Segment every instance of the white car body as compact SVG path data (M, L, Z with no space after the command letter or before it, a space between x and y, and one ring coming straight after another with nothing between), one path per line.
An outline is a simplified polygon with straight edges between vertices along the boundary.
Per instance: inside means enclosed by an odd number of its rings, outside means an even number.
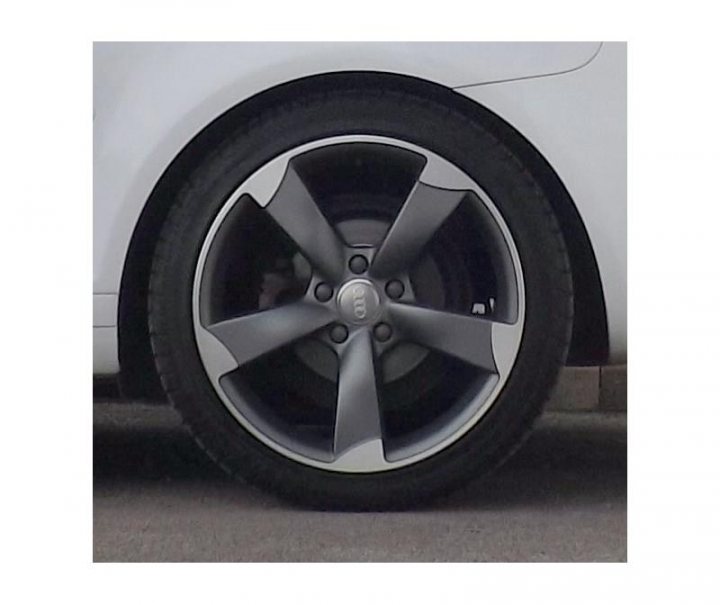
M597 265L606 316L608 353L606 363L622 363L626 357L626 49L624 43L97 43L94 50L94 374L117 374L120 370L118 347L118 303L131 240L146 205L163 174L193 138L226 111L283 83L327 73L358 71L392 73L427 81L452 90L495 113L522 135L544 158L566 188L587 233Z

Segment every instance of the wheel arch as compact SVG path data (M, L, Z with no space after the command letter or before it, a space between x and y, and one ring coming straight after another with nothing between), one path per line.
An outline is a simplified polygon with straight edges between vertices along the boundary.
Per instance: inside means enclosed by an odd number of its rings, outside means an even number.
M237 104L210 123L181 150L163 173L146 201L132 235L123 267L118 304L118 354L120 365L120 388L129 397L152 397L163 396L153 361L147 322L147 292L155 244L173 200L183 181L183 176L194 169L227 128L252 118L258 112L304 94L359 87L378 87L411 92L441 102L482 121L483 125L502 137L530 170L545 192L558 218L569 253L575 292L573 334L568 360L570 365L590 365L606 363L608 356L608 336L607 319L599 270L587 231L572 199L560 178L544 157L522 134L493 112L472 100L444 86L414 77L382 72L338 72L306 77L273 87Z

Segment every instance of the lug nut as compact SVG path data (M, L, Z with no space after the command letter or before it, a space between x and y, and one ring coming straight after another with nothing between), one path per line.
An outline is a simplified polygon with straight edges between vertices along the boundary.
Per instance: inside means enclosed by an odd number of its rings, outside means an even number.
M328 284L323 282L317 285L315 289L315 296L318 301L323 302L327 302L332 297L333 291L332 287Z
M391 338L392 334L392 329L388 324L384 323L380 323L375 326L374 330L374 334L376 339L381 342L386 342Z
M339 344L345 341L348 337L348 331L347 327L341 324L335 324L330 331L330 337L333 342Z
M397 280L392 280L387 283L386 288L386 292L389 297L393 299L397 299L401 297L404 293L404 285L401 281Z
M349 267L352 272L356 274L360 274L365 272L368 267L368 261L364 256L360 255L355 255L350 259L349 263Z

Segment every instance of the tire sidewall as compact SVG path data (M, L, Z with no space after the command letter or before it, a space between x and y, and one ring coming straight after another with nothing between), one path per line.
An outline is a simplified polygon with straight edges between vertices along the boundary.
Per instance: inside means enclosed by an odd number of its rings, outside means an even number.
M171 400L206 451L228 471L303 503L356 508L391 508L438 494L496 466L518 444L540 411L565 357L570 335L572 306L570 274L564 244L547 199L533 178L508 147L481 124L432 101L403 94L360 91L315 96L270 110L247 126L238 128L196 168L179 194L161 234L154 259L150 287L150 323L152 343L161 380ZM413 465L370 475L333 473L292 461L259 442L236 421L214 390L207 377L195 343L192 315L192 288L200 250L211 225L232 192L256 170L285 151L318 139L347 134L379 135L404 140L433 151L461 168L483 188L499 210L514 240L523 269L526 301L525 324L520 349L507 382L488 411L473 428L444 450Z

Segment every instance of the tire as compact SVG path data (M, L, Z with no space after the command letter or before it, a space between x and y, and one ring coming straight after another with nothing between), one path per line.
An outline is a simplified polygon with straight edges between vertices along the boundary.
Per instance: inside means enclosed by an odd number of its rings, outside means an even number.
M199 445L218 464L229 473L291 501L316 508L364 510L394 509L410 507L448 493L473 478L483 475L497 466L518 447L541 411L567 355L572 324L572 287L569 261L558 223L541 188L507 145L485 125L437 102L396 90L348 89L321 94L309 94L292 102L273 107L225 136L221 144L206 156L199 166L188 177L176 199L161 232L154 255L149 292L149 326L157 370L169 399L180 413ZM321 152L293 155L294 151L318 141L332 140L336 137L352 137L381 137L422 150L429 158L433 153L471 179L478 192L469 194L473 201L482 192L489 201L469 202L466 193L458 208L467 213L459 223L448 218L437 231L445 238L438 248L442 252L432 257L434 275L449 293L443 294L446 308L451 297L469 301L466 295L454 295L455 290L498 290L498 300L511 300L513 295L502 296L504 283L517 282L506 291L517 293L518 306L522 305L522 325L517 329L520 306L516 310L514 325L518 335L512 359L504 370L500 370L494 339L489 345L496 364L497 380L493 371L477 370L482 364L470 368L482 377L478 378L470 372L465 380L465 360L473 358L475 342L480 349L481 343L470 330L467 337L475 340L466 344L467 349L454 342L449 356L430 347L400 344L391 351L409 350L421 360L405 358L400 366L402 375L393 382L388 379L387 358L378 356L378 335L370 324L359 326L342 345L328 338L325 325L311 338L324 340L322 346L337 348L337 394L342 390L339 384L349 384L351 380L367 381L368 368L379 373L372 383L362 382L365 392L377 386L380 400L385 397L395 405L390 411L378 403L382 438L387 426L392 426L395 451L404 452L403 438L411 444L409 452L419 452L405 458L397 453L398 461L376 470L360 453L357 469L351 457L336 469L332 460L343 460L341 455L332 454L329 462L313 462L315 454L303 454L306 441L294 435L307 428L324 445L328 428L319 420L306 421L302 415L308 409L321 420L332 416L333 428L329 447L340 449L338 443L340 430L339 403L329 413L321 403L328 395L328 385L334 384L332 373L325 375L313 365L312 355L305 359L296 341L282 350L282 360L260 356L232 372L239 373L237 378L208 370L213 366L199 339L200 330L207 329L216 335L221 333L218 322L203 326L202 310L216 305L213 298L203 303L204 292L221 292L224 301L247 299L255 306L259 269L252 267L271 265L270 254L265 260L265 241L276 241L265 233L267 226L263 217L256 218L258 227L245 228L244 218L228 229L233 235L224 240L219 235L225 223L219 216L228 206L230 197L258 170L288 153L297 166L311 166L315 179L326 178L325 171L334 173L332 182L346 182L345 155L335 163L330 154L324 161ZM360 306L371 305L371 312L361 308L360 314L375 312L375 298L389 301L391 318L397 307L372 279L369 286L346 276L338 279L330 304L338 304L331 310L346 319L356 312L347 296L343 298L341 282L349 279L364 299ZM496 244L493 252L479 249L493 237L474 238L467 235L469 224L475 225L476 218L468 219L471 212L486 212L491 205L497 215L494 219L478 218L477 225L496 222L487 229L504 229L505 244ZM343 352L355 346L354 352L364 350L373 347L370 353L371 366L363 366L354 378L343 379ZM459 402L466 396L453 392L455 384L469 385L484 384L495 384L492 396L484 401L468 386L479 407L466 411ZM493 254L503 257L491 277L476 279L472 269L475 256L466 251L463 245L487 257L494 268ZM363 192L366 198L347 201L347 216L363 216L364 199L384 209L383 195L389 195L380 186L378 192ZM392 166L391 175L405 174L414 160L409 152L407 158L391 144L381 152L397 154L398 167L388 155L380 164ZM252 347L258 333L234 331L232 345L218 336L237 360L236 352ZM451 434L442 419L459 405L458 419L472 412L474 420L465 423L461 431ZM317 266L311 269L313 276L303 285L309 290L297 296L311 296L310 291L317 292L317 284L340 265L336 263L316 272ZM270 212L282 203L273 199L263 212L248 203L238 211L243 218ZM418 416L427 415L428 426L435 427L426 431L433 446L421 451L424 443L404 435L425 435ZM359 154L361 139L352 147L321 146L322 153ZM415 338L424 331L396 325L388 319L393 335L411 334ZM273 217L293 231L297 226L278 210ZM469 258L467 266L453 260L445 272L442 263L456 253L463 259ZM314 230L308 246L316 246L326 233L322 229ZM226 265L222 265L223 249L241 256ZM327 193L334 207L343 205L338 201L348 192ZM296 243L302 236L295 233L296 239L289 244L278 235L277 250ZM404 287L420 292L409 272ZM220 316L236 302L222 302L222 309L212 311ZM373 153L380 153L378 145L362 149L371 159ZM446 397L449 403L438 412L436 402ZM434 343L442 341L443 335L436 333L428 337ZM426 242L421 254L431 255L425 249L436 243L434 239ZM378 244L373 262L379 263L382 247ZM430 192L437 197L445 195L443 186ZM460 363L454 352L461 349L467 352ZM238 265L241 278L227 277ZM320 264L333 255L319 254L316 259ZM446 277L454 268L463 265L457 276ZM349 300L351 315L347 315L342 305ZM349 225L365 219L348 219L343 225ZM268 325L280 325L272 322L264 324L263 336L269 330ZM372 421L363 418L359 425L373 425ZM363 357L360 352L347 355L353 359ZM393 179L388 179L387 191L393 189ZM444 334L453 334L458 331L451 326ZM427 288L431 298L438 288ZM219 224L218 230L212 239L209 234ZM340 230L340 222L333 223L336 233ZM423 391L424 383L437 380ZM343 425L343 434L354 430ZM509 270L506 255L514 264ZM283 307L275 301L269 308ZM379 358L385 366L378 372ZM488 286L481 279L493 282L495 286ZM463 326L476 326L464 320ZM506 279L502 275L503 271L512 276ZM302 418L293 426L297 414ZM279 438L273 437L276 425ZM237 388L232 380L244 385ZM205 253L204 266L199 264ZM366 162L373 167L375 159ZM318 348L319 344L313 340L312 346ZM348 438L353 448L357 443ZM378 175L386 173L378 167ZM242 204L238 201L231 211ZM296 190L294 200L300 199ZM378 313L386 313L384 306Z

